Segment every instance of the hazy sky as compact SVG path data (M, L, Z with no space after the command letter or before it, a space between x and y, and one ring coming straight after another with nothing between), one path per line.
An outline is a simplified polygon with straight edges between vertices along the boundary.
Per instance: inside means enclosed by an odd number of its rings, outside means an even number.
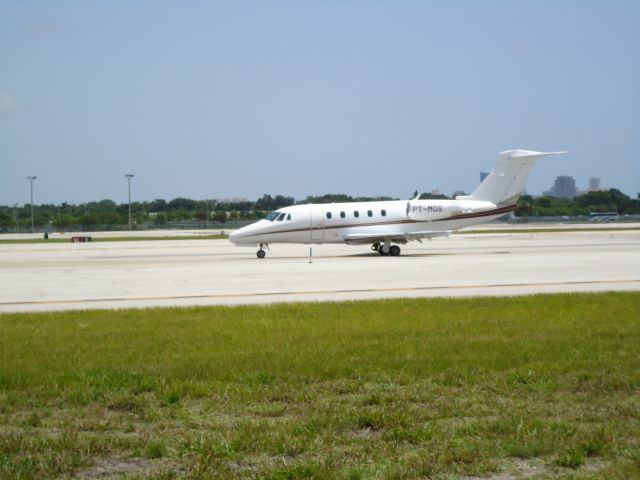
M589 176L601 177L603 186L614 186L635 197L640 190L640 2L636 1L228 1L55 1L3 0L0 4L0 204L26 203L30 197L26 175L37 175L35 203L81 202L109 198L122 203L127 197L125 173L133 173L133 199L258 197L265 193L303 197L309 194L338 193L408 197L414 190L470 191L478 184L480 171L492 169L498 152L505 149L570 150L567 155L541 161L531 176L526 190L536 195L550 186L557 175L574 175L579 187L586 187Z

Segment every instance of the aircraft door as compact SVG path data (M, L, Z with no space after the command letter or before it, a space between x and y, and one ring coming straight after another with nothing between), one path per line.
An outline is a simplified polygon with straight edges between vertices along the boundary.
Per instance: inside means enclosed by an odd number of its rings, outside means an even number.
M310 209L310 223L311 241L322 240L324 235L324 226L323 219L322 210L316 209Z

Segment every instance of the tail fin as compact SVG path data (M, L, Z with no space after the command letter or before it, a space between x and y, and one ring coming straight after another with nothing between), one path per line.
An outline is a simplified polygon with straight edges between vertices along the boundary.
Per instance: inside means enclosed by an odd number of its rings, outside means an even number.
M500 153L499 159L495 168L475 190L468 198L474 200L490 201L497 205L507 203L514 203L524 189L527 178L536 160L541 158L567 152L539 152L523 150L509 150Z

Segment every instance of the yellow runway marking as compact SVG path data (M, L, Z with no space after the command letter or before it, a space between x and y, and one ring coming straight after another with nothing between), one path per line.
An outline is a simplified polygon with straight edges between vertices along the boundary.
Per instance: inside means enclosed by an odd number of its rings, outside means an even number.
M608 284L627 284L640 283L640 279L626 280L578 281L552 282L522 283L494 284L460 285L416 287L403 287L331 290L288 291L270 292L228 293L191 295L132 297L100 298L82 299L63 299L10 302L0 302L0 306L72 304L77 303L118 302L154 301L177 300L212 299L263 297L269 297L342 294L373 293L388 293L445 290L482 289L521 287L570 286Z

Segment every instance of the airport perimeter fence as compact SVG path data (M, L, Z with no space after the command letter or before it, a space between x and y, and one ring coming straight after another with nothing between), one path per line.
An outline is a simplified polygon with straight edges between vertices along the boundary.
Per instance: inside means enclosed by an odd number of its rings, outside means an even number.
M104 224L82 225L74 225L56 226L55 224L35 226L33 231L30 226L10 227L0 227L0 233L62 233L69 232L124 231L139 232L157 230L207 230L220 231L240 228L255 222L257 220L233 220L222 223L220 222L185 221L179 222L167 222L161 225L151 222L147 222L139 224L133 224L130 230L127 224Z
M546 216L542 217L538 216L526 216L518 217L514 215L510 215L497 220L495 222L514 224L539 223L564 223L568 224L575 223L592 223L605 221L611 223L619 223L640 222L640 215L632 215L621 215L613 219L597 219L587 215L575 216Z

